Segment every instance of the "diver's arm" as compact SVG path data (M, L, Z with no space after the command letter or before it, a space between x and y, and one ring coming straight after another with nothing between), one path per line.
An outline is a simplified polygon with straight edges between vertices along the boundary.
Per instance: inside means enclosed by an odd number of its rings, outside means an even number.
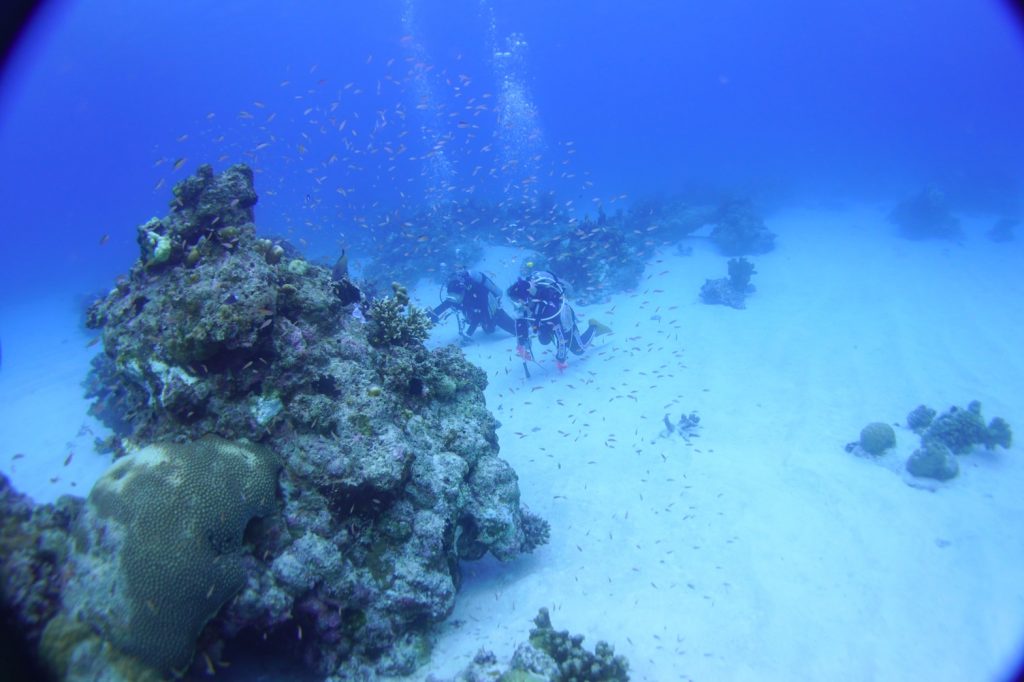
M430 315L435 323L440 319L441 315L456 306L456 302L451 299L447 299L431 311Z

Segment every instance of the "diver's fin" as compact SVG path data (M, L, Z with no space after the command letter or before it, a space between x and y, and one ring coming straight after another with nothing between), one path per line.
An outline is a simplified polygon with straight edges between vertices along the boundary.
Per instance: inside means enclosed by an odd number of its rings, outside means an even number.
M605 325L595 319L592 318L588 320L588 325L594 328L594 336L598 336L612 333L612 329Z

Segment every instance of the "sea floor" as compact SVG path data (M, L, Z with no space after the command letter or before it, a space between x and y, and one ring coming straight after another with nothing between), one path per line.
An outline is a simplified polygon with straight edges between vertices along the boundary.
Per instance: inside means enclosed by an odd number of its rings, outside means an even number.
M697 295L705 279L726 276L726 262L705 239L689 238L690 256L669 248L648 266L640 287L602 304L576 308L581 319L596 318L615 330L559 374L550 353L540 353L527 378L509 336L479 336L464 351L488 373L487 404L500 421L501 454L518 473L524 503L551 523L551 543L510 564L487 559L463 565L463 583L454 613L441 628L431 662L411 679L455 674L484 646L506 661L527 635L538 608L548 606L555 627L586 635L587 646L603 638L629 659L633 680L718 680L863 679L999 680L1024 646L1024 465L1020 447L962 456L960 476L947 484L918 487L902 468L918 437L897 425L897 448L878 459L864 459L843 451L869 421L903 424L907 413L922 402L938 410L980 399L986 417L1003 416L1024 438L1024 359L1017 350L1024 335L1024 283L1019 275L1024 243L993 244L983 237L990 220L969 221L963 242L911 242L894 237L881 209L854 210L800 210L773 217L769 227L780 235L775 252L754 258L756 290L743 310L701 304ZM105 430L88 415L81 384L95 351L69 297L0 304L3 367L0 371L0 469L38 502L66 493L84 495L109 461L90 446ZM515 279L523 253L495 247L480 266L503 285ZM701 425L688 435L665 434L664 417L698 413ZM457 340L453 322L434 331L434 345ZM435 305L436 285L417 287L421 305Z

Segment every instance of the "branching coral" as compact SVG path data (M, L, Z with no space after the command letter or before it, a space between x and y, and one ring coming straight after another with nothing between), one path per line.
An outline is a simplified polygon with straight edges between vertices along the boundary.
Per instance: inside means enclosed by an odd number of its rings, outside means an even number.
M412 346L421 344L428 338L432 323L425 310L403 301L397 296L376 299L370 305L367 314L369 321L367 338L371 345L380 348L395 346Z

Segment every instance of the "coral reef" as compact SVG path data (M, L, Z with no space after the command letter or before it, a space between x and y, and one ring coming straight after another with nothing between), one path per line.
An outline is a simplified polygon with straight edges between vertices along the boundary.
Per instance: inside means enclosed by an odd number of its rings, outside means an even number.
M971 401L966 408L952 407L945 413L936 416L936 411L924 405L919 405L907 415L906 424L909 429L920 436L920 447L915 450L906 463L906 469L913 477L934 479L945 482L959 474L959 464L955 455L967 454L976 446L982 446L990 450L998 446L1009 448L1012 443L1012 432L1008 423L1000 417L996 417L986 424L982 416L980 401ZM890 425L876 421L864 427L859 440L846 445L847 452L877 456L896 445L895 431Z
M948 446L937 440L924 440L921 445L908 459L906 466L907 471L915 477L935 479L942 481L948 480L958 475L959 469L959 463Z
M936 411L924 405L919 405L907 415L907 426L916 433L921 434L931 425L936 415Z
M564 232L534 245L539 255L534 261L535 268L552 272L568 285L575 300L584 305L607 301L610 294L635 288L639 284L650 249L630 242L622 227L623 215L608 219L602 211L595 222L589 218L569 227Z
M556 631L552 626L547 608L541 608L534 620L535 627L530 630L529 641L519 645L514 652L509 668L501 669L494 654L482 648L463 671L448 681L428 675L426 682L483 682L497 679L501 682L626 682L630 679L628 673L628 662L624 656L615 656L613 647L602 641L597 642L593 653L583 648L583 635L570 635L568 631Z
M952 239L959 237L961 233L958 219L952 215L946 195L936 187L930 185L916 195L900 202L889 214L889 220L898 227L900 235L908 239L917 240L933 238Z
M1000 417L993 418L987 426L981 414L981 404L977 401L971 401L966 409L953 406L945 413L937 417L928 427L922 437L923 442L937 441L945 445L955 454L964 454L970 451L972 447L979 445L991 450L998 445L1008 449L1012 442L1012 435L1009 425Z
M18 622L10 625L32 645L37 645L46 624L59 610L61 590L65 580L64 567L69 551L68 534L82 506L82 500L67 496L61 498L54 504L34 505L30 499L14 490L6 476L0 475L0 553L0 602L18 615Z
M536 627L530 630L530 642L533 648L547 654L556 664L558 673L550 679L558 682L583 681L603 682L628 681L628 663L623 656L615 656L613 647L602 641L597 642L593 654L582 647L583 635L571 635L566 631L556 631L552 626L547 608L541 608L534 621ZM529 672L541 672L535 670Z
M123 666L118 656L151 670L186 667L194 645L194 669L216 669L225 646L256 637L267 650L288 652L318 674L356 677L411 673L427 651L430 627L451 612L459 582L459 562L490 554L507 561L548 541L548 523L521 507L516 473L498 456L497 423L483 403L486 376L453 347L428 352L416 325L376 346L368 341L371 326L352 314L352 300L341 301L330 269L306 261L277 241L258 238L251 222L255 194L250 170L238 165L217 176L206 166L175 187L171 215L143 227L157 238L140 240L140 260L106 297L90 308L89 325L102 330L103 348L87 381L94 411L115 433L109 445L116 454L130 453L95 488L75 533L74 556L66 563L109 581L123 575L106 607L85 597L84 583L70 582L66 596L73 618L55 618L47 646L55 666ZM179 470L179 481L192 480L176 465L208 435L274 455L281 465L274 509L258 504L267 489L245 492L265 476L245 475L229 485L232 457L219 455L208 479L226 496L215 510L226 522L210 529L207 504L178 514L182 499L159 484L159 473ZM175 592L181 603L169 606L155 597L168 573L148 574L138 562L157 561L129 530L128 509L139 523L162 510L190 519L207 544L190 545L161 538L178 553L166 570L186 560L199 565ZM159 626L145 623L145 611L180 624L186 607L195 609L181 639L153 645ZM148 503L134 487L149 479ZM171 245L168 257L155 255L162 239ZM396 288L392 307L409 305ZM180 525L152 534L180 536ZM191 499L209 499L199 486ZM94 624L83 632L78 616ZM138 472L133 462L154 461Z
M701 289L700 296L704 304L715 304L726 305L738 309L744 309L746 296L757 289L750 283L751 275L756 273L755 266L744 258L733 258L728 261L728 277L716 279L707 279Z
M369 322L367 333L367 338L370 344L378 348L397 346L415 346L421 344L428 338L430 329L433 325L427 311L411 304L404 288L393 283L395 296L375 299L371 302L366 314Z
M886 450L896 445L896 438L894 428L887 423L879 422L872 422L865 426L860 433L859 446L866 452L872 455L880 455Z
M712 221L716 224L709 237L723 255L736 256L767 253L774 248L775 234L768 230L762 217L756 213L750 200L742 199L729 199L720 204Z

